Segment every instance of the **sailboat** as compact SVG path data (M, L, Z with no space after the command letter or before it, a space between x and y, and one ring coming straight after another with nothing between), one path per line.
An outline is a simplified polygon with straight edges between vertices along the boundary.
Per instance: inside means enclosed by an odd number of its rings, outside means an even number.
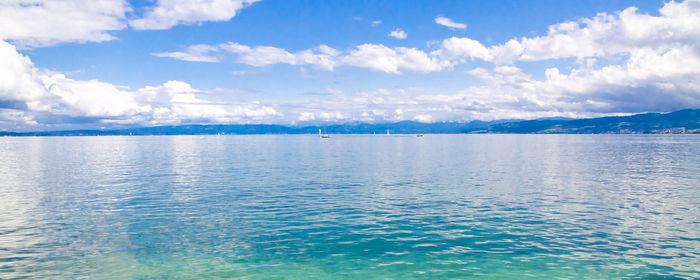
M322 138L330 138L330 135L326 134L322 134L321 129L319 129L319 137Z

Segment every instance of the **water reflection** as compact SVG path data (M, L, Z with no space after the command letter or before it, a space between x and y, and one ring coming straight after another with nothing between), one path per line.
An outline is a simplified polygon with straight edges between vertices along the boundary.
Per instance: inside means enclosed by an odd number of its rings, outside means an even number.
M421 137L351 135L322 139L312 136L271 135L265 136L48 137L1 138L0 149L5 161L0 167L0 278L169 277L327 278L332 277L410 278L456 277L477 279L487 275L508 278L611 278L665 276L700 277L700 190L700 139L692 136L580 135L428 135Z

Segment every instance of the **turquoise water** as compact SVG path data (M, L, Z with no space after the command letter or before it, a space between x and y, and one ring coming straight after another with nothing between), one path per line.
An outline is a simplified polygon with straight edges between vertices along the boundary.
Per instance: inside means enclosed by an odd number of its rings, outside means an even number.
M65 279L144 278L339 279L425 279L448 278L475 279L700 279L700 137L686 135L428 135L421 138L399 135L334 135L330 140L308 135L264 136L25 137L0 139L0 278L61 278Z

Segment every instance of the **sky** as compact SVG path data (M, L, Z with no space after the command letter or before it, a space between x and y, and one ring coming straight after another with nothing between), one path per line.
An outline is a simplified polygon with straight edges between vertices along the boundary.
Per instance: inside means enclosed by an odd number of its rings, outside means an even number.
M578 118L670 111L700 107L700 0L670 1L539 0L513 1L390 1L196 0L5 0L0 3L0 131L24 131L113 128L187 124L236 124L251 123L295 125L365 122L382 123L407 120L429 122L565 117Z

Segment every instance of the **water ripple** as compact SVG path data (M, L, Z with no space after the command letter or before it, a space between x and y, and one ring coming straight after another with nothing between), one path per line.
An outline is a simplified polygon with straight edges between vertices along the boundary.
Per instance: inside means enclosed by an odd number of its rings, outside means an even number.
M363 136L341 136L326 140L303 136L33 137L0 139L0 152L5 158L0 170L0 279L42 278L230 278L253 279L365 278L556 279L687 279L700 278L700 142L697 136L575 135L428 135L424 138Z

